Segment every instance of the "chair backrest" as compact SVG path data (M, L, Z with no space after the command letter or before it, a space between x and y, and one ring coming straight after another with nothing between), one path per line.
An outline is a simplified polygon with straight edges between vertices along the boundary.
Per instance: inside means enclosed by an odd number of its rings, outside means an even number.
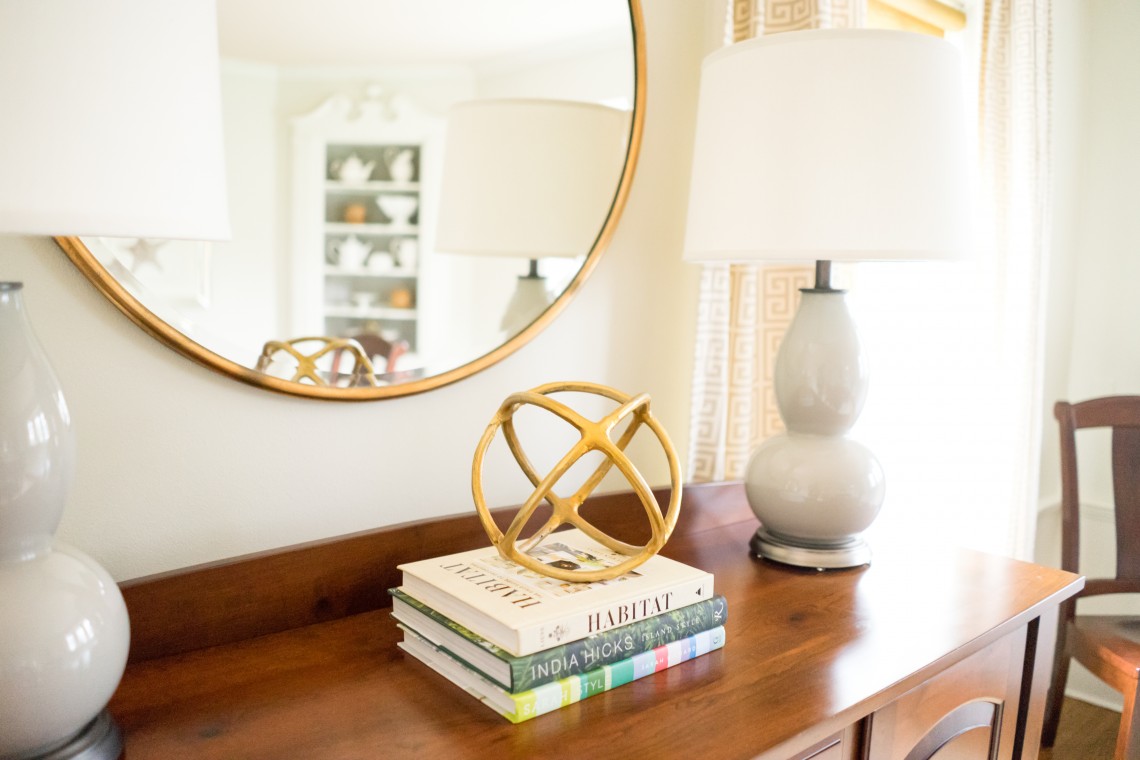
M322 372L318 366L318 361L331 352L335 362L339 363L341 355L347 352L353 361L349 382L353 386L377 385L371 363L361 347L353 340L313 336L282 341L271 340L266 343L255 367L258 371L268 372L273 364L284 355L290 357L295 366L289 379L293 382L303 383L307 381L314 385L323 387L336 384L339 374L335 367L329 372Z
M369 332L363 332L350 336L349 339L360 345L365 355L374 362L376 357L382 357L385 361L384 373L396 372L398 359L409 350L409 344L404 340L389 341L377 334ZM341 351L337 351L333 356L332 371L335 375L338 371L341 358Z
M1062 569L1079 573L1079 521L1080 505L1076 441L1076 430L1086 428L1110 428L1112 437L1112 467L1116 536L1116 577L1111 579L1090 579L1081 595L1086 596L1109 593L1140 592L1140 396L1113 396L1093 399L1074 404L1062 401L1055 403L1054 414L1060 425L1060 443L1062 486Z

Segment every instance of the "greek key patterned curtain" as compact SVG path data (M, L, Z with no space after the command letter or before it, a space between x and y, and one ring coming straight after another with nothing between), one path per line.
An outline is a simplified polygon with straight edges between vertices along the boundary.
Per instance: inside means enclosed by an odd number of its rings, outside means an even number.
M688 465L689 478L695 482L741 478L751 450L763 439L783 429L772 388L772 371L779 342L794 316L801 287L810 287L813 275L811 267L706 264L701 272ZM862 27L866 11L865 0L732 0L731 37L725 44L767 34L818 28Z

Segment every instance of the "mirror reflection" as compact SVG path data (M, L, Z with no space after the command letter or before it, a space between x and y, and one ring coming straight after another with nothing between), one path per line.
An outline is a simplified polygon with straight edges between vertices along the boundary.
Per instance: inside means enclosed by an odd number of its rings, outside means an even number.
M635 68L629 3L618 0L432 0L410 3L400 0L276 0L218 0L231 239L225 243L95 238L82 241L108 274L150 311L196 344L245 368L301 384L364 387L406 384L443 374L491 353L531 324L576 279L613 205L630 141Z

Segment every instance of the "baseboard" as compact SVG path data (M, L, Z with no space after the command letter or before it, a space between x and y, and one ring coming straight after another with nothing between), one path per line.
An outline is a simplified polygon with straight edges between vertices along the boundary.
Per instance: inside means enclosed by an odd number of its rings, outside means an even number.
M1082 516L1086 519L1113 525L1115 524L1115 513L1113 508L1096 504L1082 503Z
M1118 713L1122 712L1122 702L1104 698L1079 689L1066 689L1065 696L1074 699L1105 709L1113 711Z
M1110 506L1086 502L1082 502L1081 509L1082 519L1111 524L1115 524L1115 516L1114 509ZM1051 502L1039 504L1037 515L1039 520L1045 515L1049 515L1051 519L1060 520L1060 502L1049 501Z

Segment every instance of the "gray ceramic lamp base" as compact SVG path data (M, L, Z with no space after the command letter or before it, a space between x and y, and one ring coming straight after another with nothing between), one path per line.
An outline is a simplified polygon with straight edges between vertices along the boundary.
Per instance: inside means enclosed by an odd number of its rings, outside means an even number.
M759 557L794 566L821 569L839 569L856 567L869 564L871 560L871 550L866 541L859 537L853 537L837 545L829 546L806 544L772 534L760 527L749 542L752 553Z
M779 348L773 372L773 390L786 431L766 438L753 452L743 474L746 497L762 527L750 544L758 556L799 567L833 569L857 567L871 562L871 551L860 535L873 523L883 501L885 486L882 469L872 451L849 435L863 406L868 386L867 362L843 291L830 289L828 262L817 262L817 288L802 290L798 310Z
M105 708L96 718L77 734L61 745L39 754L19 756L13 760L116 760L121 756L123 749L121 733L108 712Z

